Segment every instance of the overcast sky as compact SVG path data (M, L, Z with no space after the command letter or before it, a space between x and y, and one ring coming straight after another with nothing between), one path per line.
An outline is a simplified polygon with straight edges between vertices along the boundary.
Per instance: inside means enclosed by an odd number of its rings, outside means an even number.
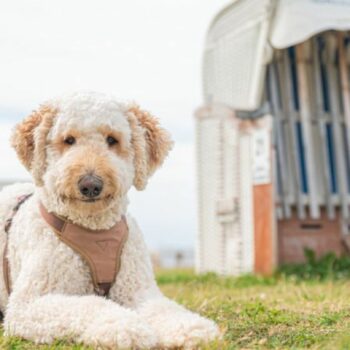
M54 0L0 1L0 179L22 179L29 178L8 146L9 133L16 121L28 114L47 98L71 91L85 89L113 93L122 100L135 100L143 107L153 112L171 132L176 142L176 147L163 167L152 179L145 192L132 192L130 196L130 211L137 219L151 248L193 247L196 227L194 132L193 110L201 104L201 56L206 32L211 20L228 0Z

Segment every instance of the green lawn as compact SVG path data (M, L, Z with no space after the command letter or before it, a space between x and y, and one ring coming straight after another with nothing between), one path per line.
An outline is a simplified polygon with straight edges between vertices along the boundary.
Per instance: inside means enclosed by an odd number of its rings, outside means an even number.
M196 276L190 271L176 271L163 271L158 273L158 281L165 294L189 308L217 321L225 335L222 343L209 345L206 349L301 349L305 348L318 349L350 349L350 280L346 279L320 282L316 280L302 281L292 277L260 278L249 276L237 278L220 278L213 275ZM46 346L41 347L15 339L6 340L3 337L0 341L0 349L87 349L80 346L58 343L50 347Z
M167 272L159 275L159 281L165 294L192 309L217 321L225 333L223 344L214 344L208 349L301 349L305 348L320 349L350 349L350 281L346 280L330 282L304 281L297 281L292 278L270 278L266 279L249 276L223 279L210 275L195 277L188 273Z

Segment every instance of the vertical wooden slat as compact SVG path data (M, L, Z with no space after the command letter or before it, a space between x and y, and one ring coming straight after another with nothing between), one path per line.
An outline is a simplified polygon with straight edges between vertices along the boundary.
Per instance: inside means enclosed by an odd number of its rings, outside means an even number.
M306 172L308 188L308 192L310 212L310 216L315 219L320 217L320 212L318 200L316 181L316 167L314 153L314 146L312 134L310 100L309 85L306 64L306 55L307 43L303 43L296 46L297 72L300 109L305 155L307 172Z
M343 32L338 32L338 42L339 64L339 69L341 88L341 92L343 108L344 117L345 125L346 145L347 149L346 156L350 158L350 93L349 76L349 72L347 62L347 54L346 50L344 46L344 42L345 36ZM346 209L345 214L348 215L344 218L349 219L348 194L348 188L346 188L346 198L344 198L344 205L346 205ZM346 181L349 175L347 174ZM349 162L349 159L346 160Z
M339 67L340 71L341 93L343 105L344 117L346 128L346 132L348 144L348 147L350 146L350 94L349 75L347 63L346 51L344 47L344 32L338 32L338 37ZM348 155L350 153L348 148Z
M275 179L274 183L274 187L275 209L277 221L283 219L285 215L284 212L285 212L283 207L282 196L282 177L279 164L277 146L277 135L276 128L274 128L273 133L273 137L272 146L275 151L274 153L273 166L273 178Z
M276 65L274 61L269 68L269 83L271 104L274 120L276 142L277 152L277 166L280 173L281 188L280 199L282 203L283 207L283 217L290 218L291 214L291 210L288 201L289 188L288 187L288 180L290 171L289 171L286 157L286 153L284 139L284 134L282 124L282 112L280 106L280 99L278 95L281 89L278 85L278 81L276 71Z
M288 149L291 159L292 169L291 174L293 181L298 215L299 219L305 218L305 209L302 196L301 185L301 178L299 170L298 171L299 165L297 151L297 141L296 128L297 118L295 109L293 105L292 84L290 68L291 63L286 49L281 52L282 59L278 61L278 65L282 99L283 112L287 119L288 133L287 135Z
M337 175L336 177L337 181L338 195L340 199L341 209L343 218L349 218L349 212L347 202L347 182L346 173L345 152L345 147L342 129L343 120L342 120L340 111L339 100L340 93L337 78L337 72L335 67L336 55L336 41L332 33L330 33L325 36L326 40L326 65L328 88L330 100L330 110L332 122L332 126L334 137L336 171Z
M319 57L320 53L320 49L318 43L317 38L314 38L312 42L313 42L313 65L312 67L313 71L314 89L313 94L314 100L315 114L317 122L319 138L321 141L321 146L319 150L320 154L322 182L325 189L325 201L327 210L327 214L330 219L335 219L335 212L332 200L332 194L331 177L330 166L328 162L328 152L326 130L326 117L324 109L322 89L321 70L320 60Z
M283 219L284 215L284 209L282 203L282 178L280 169L279 164L277 148L277 136L276 127L273 128L271 146L274 149L272 162L273 168L272 167L274 181L273 192L275 204L275 211L276 219L279 220ZM272 101L271 94L271 83L270 75L271 63L267 69L266 79L265 84L265 88L263 94L263 101L269 101L269 109L273 116L273 125L276 121L273 111Z

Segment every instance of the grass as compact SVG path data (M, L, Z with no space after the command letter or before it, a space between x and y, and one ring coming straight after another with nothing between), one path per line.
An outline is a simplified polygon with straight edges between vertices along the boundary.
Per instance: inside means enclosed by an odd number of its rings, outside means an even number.
M350 280L346 278L330 278L326 275L315 273L310 266L308 277L301 276L297 267L283 267L282 272L271 278L264 278L247 275L237 278L220 278L213 274L195 276L191 270L182 270L160 271L157 275L158 283L165 294L189 308L217 321L225 335L222 342L210 345L204 349L218 349L222 350L245 349L350 349ZM7 339L0 336L0 349L16 349L32 350L37 349L84 350L89 348L62 342L49 346L38 346L15 338Z
M165 294L192 309L217 321L225 333L224 342L207 347L211 349L301 349L307 348L316 349L350 349L350 322L350 307L349 303L350 287L350 280L314 280L303 281L293 276L288 276L281 274L271 278L262 278L251 276L245 276L237 278L220 278L211 274L196 277L189 271L161 272L158 277L159 282Z

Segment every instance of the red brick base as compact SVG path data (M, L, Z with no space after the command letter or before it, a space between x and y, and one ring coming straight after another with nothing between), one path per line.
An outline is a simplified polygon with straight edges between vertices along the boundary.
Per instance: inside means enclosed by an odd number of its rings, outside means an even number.
M316 254L319 257L329 252L333 252L340 255L346 252L345 245L342 239L340 214L338 211L334 220L328 220L325 210L323 210L320 219L311 219L299 220L297 217L296 212L294 212L292 218L278 221L278 250L279 264L284 263L305 262L304 248L312 249Z

